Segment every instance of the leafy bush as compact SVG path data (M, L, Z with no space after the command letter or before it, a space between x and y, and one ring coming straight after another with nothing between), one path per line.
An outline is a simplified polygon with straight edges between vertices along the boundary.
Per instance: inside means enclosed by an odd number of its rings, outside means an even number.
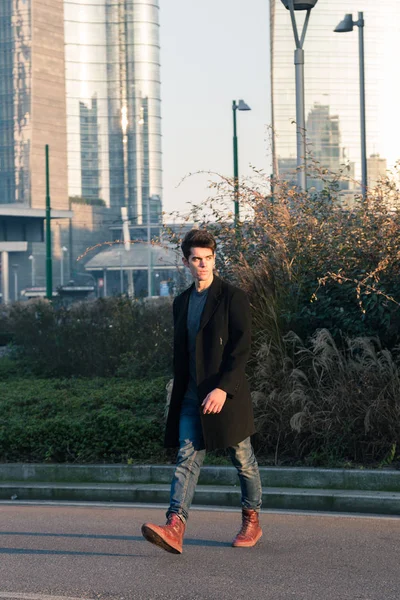
M57 462L99 462L158 461L165 457L162 445L164 424L163 415L166 379L160 378L146 382L98 378L89 380L77 379L56 380L52 379L13 379L13 385L0 381L0 461Z
M317 328L328 328L338 342L342 334L353 336L379 336L384 346L393 347L400 342L400 253L397 246L400 233L400 165L391 178L384 179L376 189L370 190L366 200L356 197L350 205L342 202L336 178L331 179L324 173L319 174L326 187L320 192L299 192L284 181L273 184L261 174L257 180L243 182L240 191L240 213L247 216L236 229L232 227L232 182L224 180L215 185L215 195L200 206L193 206L191 218L215 233L218 239L217 267L222 276L245 287L255 308L255 331L257 335L259 321L263 322L263 313L266 303L273 302L281 334L293 331L303 339L309 339ZM171 238L179 245L181 235L177 234ZM254 276L257 284L254 293ZM261 293L262 303L257 297Z
M171 304L168 300L153 304L140 303L123 297L100 299L94 302L83 302L70 307L56 306L45 301L37 301L13 304L8 315L8 325L13 334L15 344L19 347L24 360L32 369L35 374L42 376L100 376L117 374L125 377L144 378L170 374L171 368L172 318Z
M260 433L258 437L258 450L262 453L274 453L277 460L299 460L314 465L334 466L343 461L366 463L373 461L380 462L395 448L400 448L400 370L389 350L382 350L377 339L355 338L343 340L345 351L338 348L328 330L320 330L312 337L310 345L306 346L296 335L290 333L284 340L286 353L280 357L272 352L268 342L260 346L254 380L257 389L253 394Z
M0 382L3 381L10 380L16 377L28 376L27 370L24 364L9 355L0 357Z

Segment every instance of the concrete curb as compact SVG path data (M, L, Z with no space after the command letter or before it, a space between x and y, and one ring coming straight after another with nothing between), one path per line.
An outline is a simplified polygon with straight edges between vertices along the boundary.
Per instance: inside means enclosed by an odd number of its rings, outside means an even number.
M0 500L57 501L109 502L168 504L173 467L168 465L68 465L18 464L0 464ZM263 507L273 509L299 510L333 512L368 513L400 516L400 471L389 470L385 471L260 467L263 490ZM203 467L194 499L194 504L224 507L240 507L240 488L235 467Z
M174 465L127 465L115 464L93 465L45 464L3 463L0 467L0 482L14 482L87 483L161 483L170 484ZM333 469L278 467L260 467L261 480L263 487L268 487L352 490L400 492L400 470L342 469ZM236 468L230 466L204 466L200 472L199 485L238 485Z
M31 501L71 501L127 503L168 504L169 500L170 486L162 484L60 484L38 483L31 484L14 482L14 484L0 484L0 500ZM400 515L400 494L393 492L376 492L337 490L315 490L300 488L263 488L263 508L272 509L301 510L331 512L368 513L387 515ZM240 507L240 488L232 486L206 486L198 485L196 491L193 504L223 507Z

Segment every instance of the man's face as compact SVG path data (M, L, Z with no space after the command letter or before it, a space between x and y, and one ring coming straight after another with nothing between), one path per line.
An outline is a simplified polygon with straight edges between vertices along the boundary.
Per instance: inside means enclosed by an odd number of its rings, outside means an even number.
M215 256L211 248L192 247L189 259L183 258L183 263L190 271L194 279L200 282L209 281L212 277L215 264Z

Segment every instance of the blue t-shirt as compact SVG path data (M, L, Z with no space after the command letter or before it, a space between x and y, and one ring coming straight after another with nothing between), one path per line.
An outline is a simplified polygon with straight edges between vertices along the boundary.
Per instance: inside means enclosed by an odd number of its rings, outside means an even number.
M197 292L195 286L190 294L187 321L189 366L189 382L184 401L199 402L197 385L196 364L196 339L200 324L202 315L206 302L208 294L208 288L201 292Z

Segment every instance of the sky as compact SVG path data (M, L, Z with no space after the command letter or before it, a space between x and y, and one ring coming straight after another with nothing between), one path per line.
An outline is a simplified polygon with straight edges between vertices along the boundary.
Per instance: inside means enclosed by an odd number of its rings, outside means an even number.
M251 165L270 174L271 166L270 127L271 123L269 27L269 0L160 0L161 77L163 154L163 208L166 213L177 211L183 216L189 212L189 202L202 203L211 193L207 186L212 176L204 174L185 176L201 171L212 171L228 177L233 177L233 146L232 101L242 99L252 108L251 112L237 112L239 163L239 176L251 175Z

